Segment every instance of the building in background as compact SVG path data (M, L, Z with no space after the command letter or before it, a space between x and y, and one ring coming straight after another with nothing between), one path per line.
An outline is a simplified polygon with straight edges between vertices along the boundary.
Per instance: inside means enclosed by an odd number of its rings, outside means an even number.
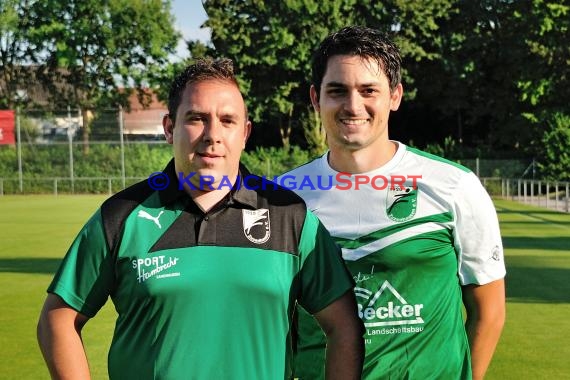
M167 106L157 98L156 94L149 89L145 89L142 96L135 91L131 93L128 99L129 107L123 111L123 120L124 124L123 129L125 135L144 137L158 138L163 136L162 117L168 113Z

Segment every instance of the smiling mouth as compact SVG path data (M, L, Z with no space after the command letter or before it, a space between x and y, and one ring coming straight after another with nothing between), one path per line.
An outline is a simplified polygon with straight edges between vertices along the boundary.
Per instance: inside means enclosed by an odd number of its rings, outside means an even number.
M340 119L340 122L344 125L350 126L354 126L363 125L369 122L369 120L367 119Z

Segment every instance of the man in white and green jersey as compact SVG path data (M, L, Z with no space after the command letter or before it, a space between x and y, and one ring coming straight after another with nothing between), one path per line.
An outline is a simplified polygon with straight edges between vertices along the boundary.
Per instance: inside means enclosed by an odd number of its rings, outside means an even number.
M326 376L331 379L359 379L361 374L363 353L362 323L356 314L354 283L343 262L339 250L324 227L299 197L289 190L268 184L238 164L251 127L230 60L198 60L175 79L170 92L169 113L163 120L166 139L174 148L174 158L159 175L137 184L109 198L86 224L73 243L49 288L38 326L38 339L52 378L89 378L89 370L81 339L81 329L111 297L118 315L108 358L108 370L110 379L291 379L293 313L297 302L312 314L328 334Z
M503 252L497 216L490 198L476 176L464 167L393 141L388 138L388 115L399 107L403 91L400 81L400 57L396 46L378 31L361 27L347 27L327 37L313 55L313 83L310 91L311 99L327 133L328 152L321 157L281 176L282 183L288 178L300 185L296 191L325 225L339 245L355 281L359 316L365 324L365 348L364 379L482 379L490 362L504 322L505 309ZM295 363L295 375L303 380L323 378L321 368L315 364L323 361L325 340L311 316L299 308L298 347ZM467 309L467 319L464 326L462 304Z

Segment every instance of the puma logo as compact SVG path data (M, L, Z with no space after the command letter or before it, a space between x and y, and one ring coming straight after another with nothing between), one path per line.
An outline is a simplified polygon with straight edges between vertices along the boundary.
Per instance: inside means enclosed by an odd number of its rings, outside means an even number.
M143 210L139 210L137 216L141 218L152 220L158 227L160 229L162 228L160 223L159 220L160 217L164 211L160 211L160 213L155 217L154 217L147 212Z

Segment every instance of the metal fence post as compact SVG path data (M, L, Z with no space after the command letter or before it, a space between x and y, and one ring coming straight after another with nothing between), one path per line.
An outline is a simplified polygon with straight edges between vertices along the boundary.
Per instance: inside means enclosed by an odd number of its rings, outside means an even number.
M68 121L67 132L69 147L69 172L71 184L71 193L74 194L74 173L73 150L73 146L72 142L73 138L73 131L71 127L72 123L71 114L71 107L68 105L67 109L68 113L67 118L68 116Z
M570 183L566 182L566 212L570 212L570 190L569 192Z
M476 157L476 174L479 178L480 172L480 166L479 157Z
M555 182L554 185L554 207L558 212L558 182Z
M20 129L21 131L20 118L20 108L18 105L16 115L17 142L17 154L18 170L19 188L19 192L22 193L23 191L23 181L22 158L22 147L21 134Z
M125 178L125 167L124 146L124 126L123 111L122 106L119 106L119 118L120 140L121 162L121 177L122 189L125 189L126 185Z
M567 182L566 185L565 189L566 207L566 212L570 212L570 183Z

